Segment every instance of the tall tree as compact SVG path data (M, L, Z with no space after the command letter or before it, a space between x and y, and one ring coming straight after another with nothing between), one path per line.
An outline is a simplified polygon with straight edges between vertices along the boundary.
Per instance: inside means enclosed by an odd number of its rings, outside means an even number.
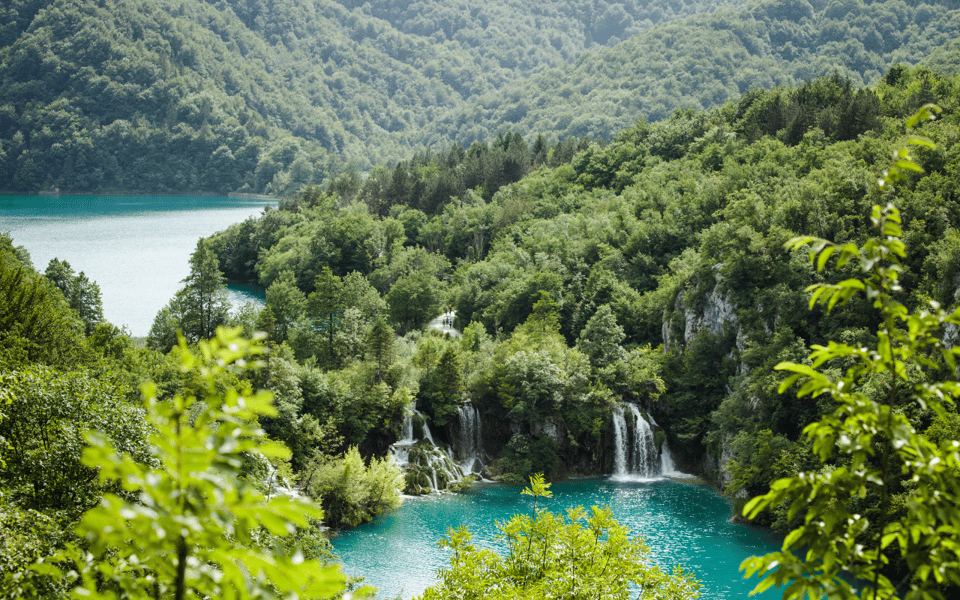
M212 338L217 327L226 323L230 307L223 275L219 268L218 260L208 241L201 239L190 259L190 273L183 281L186 285L177 294L175 298L178 302L181 314L180 324L185 337L191 341Z
M97 283L87 278L83 271L76 275L69 262L53 258L49 263L44 274L63 295L69 305L77 314L84 324L84 328L87 335L91 334L96 326L104 321L100 288Z
M230 305L223 275L219 268L218 260L210 245L209 241L201 239L190 259L190 274L182 281L186 285L178 291L168 305L159 311L151 328L147 343L152 347L163 352L171 349L176 339L176 331L180 331L188 341L193 342L212 337L218 327L228 322Z
M69 262L60 260L55 257L49 262L44 274L54 285L58 289L62 292L65 298L70 299L72 284L75 274Z
M368 354L371 360L375 363L377 368L376 375L376 380L378 383L382 381L384 372L392 363L395 339L395 333L381 316L374 324L367 339Z
M313 321L315 326L323 332L326 339L326 345L327 365L334 366L338 363L335 347L335 336L338 318L346 307L343 295L343 283L340 277L333 274L330 267L323 267L315 282L315 291L310 294L307 306L308 314Z
M429 372L423 382L422 396L428 403L427 409L436 424L445 425L450 417L455 415L462 401L462 395L464 384L460 358L455 349L448 346L443 352L436 364L436 368Z
M69 298L70 307L75 311L83 322L86 334L90 335L96 327L104 321L100 288L97 283L87 278L82 270L73 280L71 292Z
M302 319L306 313L307 299L303 292L296 286L294 272L285 269L280 275L266 290L266 304L270 307L275 319L275 330L278 343L286 339L289 328Z
M542 289L539 294L539 298L534 305L531 313L524 325L531 337L535 339L538 343L542 343L549 335L559 333L560 328L559 317L559 305L552 297L550 293Z
M617 322L616 318L608 304L602 304L590 319L581 333L577 341L577 348L587 355L594 368L601 369L609 365L623 360L626 354L621 345L626 336L623 330Z
M82 340L74 319L70 318L63 300L42 277L27 264L22 263L9 235L0 233L0 366L11 366L29 361L61 366L76 363L82 353Z

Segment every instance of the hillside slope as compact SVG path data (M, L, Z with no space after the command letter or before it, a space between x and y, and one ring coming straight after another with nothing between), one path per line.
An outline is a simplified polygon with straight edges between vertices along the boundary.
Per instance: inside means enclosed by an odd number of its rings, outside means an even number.
M584 53L573 67L552 69L483 96L477 103L460 105L442 119L431 123L427 138L440 146L453 138L466 145L477 139L488 139L505 130L515 130L527 135L549 131L559 137L588 135L610 139L642 117L650 121L661 121L679 107L711 108L751 90L798 83L837 72L859 85L874 84L887 69L897 63L915 64L960 33L960 12L957 1L942 2L858 1L824 3L818 8L805 0L767 0L744 10L721 9L714 13L671 23L645 31L614 47Z
M569 135L610 137L639 119L660 120L678 106L709 107L751 88L787 83L839 69L857 82L874 80L895 61L914 62L959 32L956 2L844 2L815 7L804 0L777 0L745 9L743 1L666 3L551 0L534 4L503 0L478 7L433 1L363 4L330 0L101 0L12 0L3 9L0 30L0 190L120 190L154 192L295 192L307 183L324 181L348 165L361 170L409 156L412 150L425 146L447 150L454 141L465 146L508 129L542 133L555 140Z

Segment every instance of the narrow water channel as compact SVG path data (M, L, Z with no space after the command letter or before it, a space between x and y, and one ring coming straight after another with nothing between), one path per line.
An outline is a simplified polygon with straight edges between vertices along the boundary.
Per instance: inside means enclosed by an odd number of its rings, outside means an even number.
M549 510L559 514L573 506L610 505L617 519L634 534L644 537L651 548L653 561L668 570L679 564L701 580L702 598L716 600L745 599L759 580L744 580L738 568L746 557L778 550L781 539L768 531L731 523L731 505L711 487L694 480L661 479L632 480L590 479L555 483L552 487L554 498L544 501ZM370 523L343 533L333 540L334 550L340 557L348 574L361 576L378 589L380 598L412 598L432 584L436 570L448 566L448 551L439 549L436 544L449 528L464 525L472 532L474 545L498 551L502 549L496 540L496 520L505 521L515 514L532 512L532 498L520 495L521 487L501 484L478 484L466 494L446 494L406 499L401 508ZM758 598L777 597L777 591L769 590Z

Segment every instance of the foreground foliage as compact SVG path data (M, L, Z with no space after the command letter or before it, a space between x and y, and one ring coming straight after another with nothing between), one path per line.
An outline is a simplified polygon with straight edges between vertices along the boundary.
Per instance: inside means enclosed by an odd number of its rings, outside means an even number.
M147 464L133 460L102 435L91 434L83 463L98 470L101 482L120 482L122 492L104 494L100 504L86 513L76 530L86 543L69 547L58 559L73 564L66 568L43 562L34 570L76 581L71 591L75 598L123 598L204 596L222 598L288 597L291 593L309 597L330 597L342 589L345 581L338 568L319 560L304 560L302 553L260 547L265 534L282 537L295 533L294 526L310 528L309 519L323 518L320 509L283 497L266 498L240 477L244 455L252 452L274 457L283 453L282 446L264 441L254 418L275 414L268 391L253 392L248 385L221 391L215 386L219 372L240 370L262 350L258 344L239 337L235 331L219 329L215 338L201 343L196 354L181 341L181 369L195 373L203 384L199 395L178 395L170 401L157 400L155 386L145 385L147 420L156 429L150 439L154 456Z
M815 284L809 306L820 304L832 309L864 294L882 318L874 346L837 343L813 346L807 363L782 362L777 368L791 373L780 386L781 393L799 383L799 397L828 395L837 408L803 429L823 468L774 482L769 492L748 502L744 512L752 518L765 509L787 504L790 519L799 515L803 521L785 539L782 552L749 559L742 564L748 575L759 574L763 579L756 590L785 585L784 598L856 598L859 594L841 575L852 575L864 586L860 598L942 599L946 589L960 587L960 442L951 435L939 443L916 428L907 415L920 411L941 422L950 418L960 386L955 377L960 349L943 342L944 327L960 325L960 309L946 313L935 300L911 312L900 300L905 249L899 209L875 206L871 218L876 234L862 245L851 243L838 244L807 236L790 241L791 249L811 244L810 259L821 271L835 258L837 270L849 264L858 274L835 284ZM880 179L881 186L906 178L905 172L920 170L905 147L896 153L894 165ZM933 108L924 108L909 124L932 115ZM911 143L930 147L930 142L913 136Z
M568 510L565 518L537 505L553 496L541 475L534 475L522 493L534 497L533 515L516 515L505 523L498 523L499 539L508 546L506 556L472 546L470 532L464 526L452 531L438 544L453 551L450 568L439 571L439 583L425 590L421 600L437 600L449 598L484 600L521 598L527 599L549 599L628 598L639 592L639 597L654 600L688 600L700 597L698 581L678 568L670 575L649 564L649 549L640 538L629 539L627 530L614 519L608 507L593 507L588 511L581 506Z

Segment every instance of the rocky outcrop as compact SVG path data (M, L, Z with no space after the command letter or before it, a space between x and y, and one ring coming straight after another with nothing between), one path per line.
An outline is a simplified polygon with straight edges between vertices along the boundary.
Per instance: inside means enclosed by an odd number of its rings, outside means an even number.
M713 266L715 285L705 296L693 306L687 307L686 296L687 290L680 291L675 302L673 315L665 314L662 327L664 348L668 351L675 347L686 348L701 332L719 333L729 326L737 331L736 343L738 350L742 351L745 346L745 337L736 315L736 307L726 292L721 289L722 276L719 271L723 264ZM680 329L679 323L682 323L682 340L674 334Z

